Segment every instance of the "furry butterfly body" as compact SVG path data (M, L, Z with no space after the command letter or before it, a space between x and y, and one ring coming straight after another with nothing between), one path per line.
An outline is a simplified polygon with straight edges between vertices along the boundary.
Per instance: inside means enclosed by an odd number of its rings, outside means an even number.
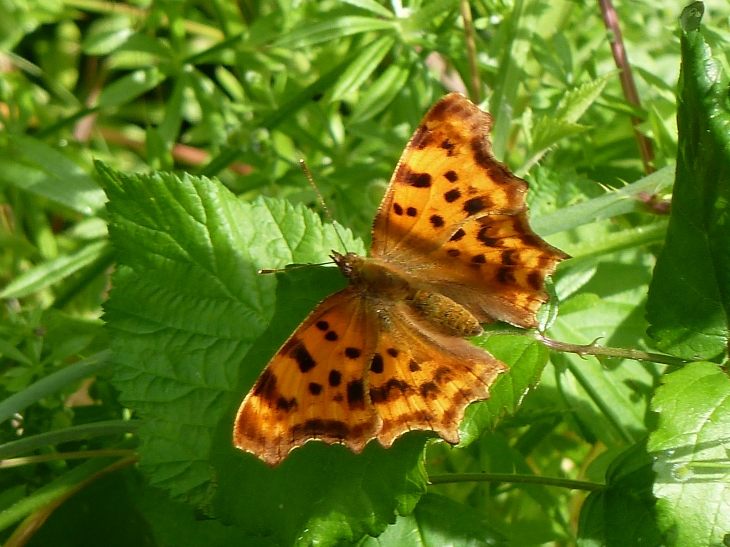
M427 114L405 150L375 218L370 258L333 252L333 259L351 285L321 302L273 358L240 406L234 429L234 445L275 466L294 448L314 439L342 444L359 453L372 438L387 448L400 436L410 430L433 430L449 443L459 443L458 428L468 404L488 397L488 389L507 366L464 338L482 333L482 324L500 320L522 327L537 327L536 312L547 299L543 280L566 255L537 236L528 226L524 201L527 184L493 158L488 137L492 118L459 94L449 94L438 102Z

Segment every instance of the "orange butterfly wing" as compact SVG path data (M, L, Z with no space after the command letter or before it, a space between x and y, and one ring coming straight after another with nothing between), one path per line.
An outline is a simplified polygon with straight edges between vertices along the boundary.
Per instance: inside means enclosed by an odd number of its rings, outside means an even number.
M319 439L328 443L338 442L359 453L380 428L381 423L366 394L366 363L376 344L376 325L370 321L363 299L351 286L322 301L276 354L241 404L234 426L234 445L259 457L272 466L277 464L293 449L313 439Z
M507 366L463 338L480 332L479 324L501 319L522 327L535 327L538 307L547 300L543 281L567 255L540 239L528 226L524 196L528 185L493 158L488 138L492 118L459 94L449 94L428 112L403 154L376 217L373 230L372 258L333 254L342 274L349 278L352 286L323 300L273 358L239 408L234 431L234 444L275 466L292 450L312 439L343 444L358 453L375 437L386 449L402 434L411 430L433 430L450 443L459 442L458 428L469 403L489 397L488 388Z
M388 315L388 320L382 322L377 345L369 367L369 394L374 407L383 422L377 438L386 449L401 435L411 430L433 430L445 440L453 444L459 443L459 428L466 408L471 402L488 398L488 390L499 374L507 370L506 365L465 339L443 333L421 318L405 303L396 303Z
M531 230L527 221L525 199L528 183L514 175L493 157L489 138L493 119L460 94L452 93L443 98L428 112L403 154L375 219L371 256L380 258L415 277L432 290L449 297L464 306L482 323L501 320L523 327L537 327L535 314L548 297L544 289L544 280L567 255L546 243Z

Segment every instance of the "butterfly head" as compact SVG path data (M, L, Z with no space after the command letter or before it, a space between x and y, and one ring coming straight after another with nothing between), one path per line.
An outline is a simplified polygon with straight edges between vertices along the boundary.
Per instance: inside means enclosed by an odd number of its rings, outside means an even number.
M357 278L362 267L363 258L356 254L349 252L344 255L338 252L333 250L331 257L340 270L343 276L353 281Z

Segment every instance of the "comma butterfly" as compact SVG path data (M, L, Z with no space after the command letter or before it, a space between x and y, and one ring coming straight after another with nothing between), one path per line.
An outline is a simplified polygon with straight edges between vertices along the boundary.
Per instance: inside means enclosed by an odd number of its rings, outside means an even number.
M333 259L351 285L321 302L274 356L240 406L233 431L234 445L275 467L294 449L313 439L343 444L357 454L374 438L386 449L401 435L412 430L433 430L452 445L459 442L458 427L469 404L489 397L488 389L507 366L464 338L481 334L483 324L501 320L523 328L537 327L536 311L549 298L544 287L545 279L567 255L539 238L528 225L525 198L528 185L493 157L489 137L493 119L460 94L453 93L444 97L428 112L403 153L376 216L370 258L333 251Z

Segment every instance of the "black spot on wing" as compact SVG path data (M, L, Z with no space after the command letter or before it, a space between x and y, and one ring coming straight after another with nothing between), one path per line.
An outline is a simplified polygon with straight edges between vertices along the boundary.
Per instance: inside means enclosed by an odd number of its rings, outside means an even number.
M419 390L421 394L424 398L428 398L437 394L439 390L437 385L433 382L428 381L430 382L426 382L420 386Z
M432 181L432 176L428 173L419 173L412 171L406 164L401 164L398 175L396 176L396 180L398 180L403 184L405 184L415 188L430 188Z
M320 394L323 388L321 384L313 382L310 382L308 386L309 391L312 395L316 395L315 396Z
M394 203L393 208L394 211L396 215L401 216L403 213L403 209L401 205L397 203Z
M373 357L370 367L370 370L374 373L379 374L383 372L384 368L384 364L382 356L377 352Z
M446 150L449 157L453 156L454 152L455 145L447 138L439 145L442 149Z
M448 180L453 183L459 180L459 178L456 172L452 170L450 170L445 173L444 172L444 177Z
M432 215L429 219L433 227L438 228L443 227L445 223L444 218L438 215Z
M326 331L329 329L329 324L327 321L321 320L316 323L316 326L319 330Z
M414 217L417 215L417 209L416 209L413 207L408 207L406 211L407 216Z
M372 403L380 403L390 399L400 397L412 389L409 384L402 380L392 378L382 386L376 387L370 389L370 395Z
M347 385L347 400L350 408L364 408L364 392L363 379L350 381Z
M283 350L289 357L296 361L302 374L307 372L316 366L316 362L306 348L301 340L297 338L289 339Z
M493 238L488 236L488 227L482 227L477 234L477 240L481 242L484 245L488 247L496 247L499 241L497 238Z
M444 193L444 198L448 203L452 203L457 200L461 197L461 193L458 189L454 188Z
M456 231L449 241L456 242L456 241L460 241L466 234L464 230L460 228L460 229Z
M463 210L470 216L474 215L488 208L489 206L489 201L486 197L482 196L478 196L468 200L464 202L463 206Z
M515 279L514 274L511 268L507 266L503 266L499 268L497 274L497 278L500 283L505 284L514 283Z
M344 352L346 356L350 359L357 359L361 354L361 350L357 348L353 347L347 347Z
M337 370L331 370L329 374L328 381L330 386L335 387L339 386L341 382L341 373Z
M297 407L298 405L296 398L287 399L282 396L277 399L277 410L281 410L287 412Z
M514 249L507 249L502 252L501 257L501 261L503 265L516 265L517 263L513 256L518 252Z
M542 287L542 282L543 284L542 278L539 272L534 271L527 275L527 282L535 291L539 291Z

